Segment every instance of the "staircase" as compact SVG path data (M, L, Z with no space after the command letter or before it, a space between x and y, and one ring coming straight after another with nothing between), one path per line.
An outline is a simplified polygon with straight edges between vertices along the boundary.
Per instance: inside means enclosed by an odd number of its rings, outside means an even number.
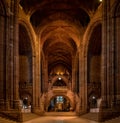
M0 123L16 123L18 122L14 121L0 117Z

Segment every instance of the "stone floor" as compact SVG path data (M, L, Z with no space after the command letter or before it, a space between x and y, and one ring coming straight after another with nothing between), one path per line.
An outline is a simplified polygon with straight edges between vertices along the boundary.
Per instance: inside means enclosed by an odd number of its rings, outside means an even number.
M44 117L40 117L33 120L24 122L25 123L99 123L99 122L87 119L81 118L82 117L72 116L65 116L67 117L63 116L48 116ZM109 121L103 122L106 123L120 123L120 118L117 118Z
M68 114L70 115L66 114L66 117L64 113L61 113L64 115L58 116L59 115L52 116L52 112L50 116L50 114L48 114L45 116L41 116L41 117L37 115L33 114L25 114L24 117L24 122L22 123L100 123L94 120L91 120L92 118L91 119L92 115L94 119L95 115L88 114L87 116L85 116L87 115L79 117L74 115L75 114ZM120 123L120 117L117 117L117 118L110 120L109 120L103 123ZM15 123L17 122L13 121L6 119L0 117L0 123ZM89 118L90 115L90 120Z
M11 120L0 117L0 123L16 123L16 122Z
M95 121L91 121L86 119L75 117L77 116L68 116L70 117L66 116L68 117L62 116L54 116L56 117L50 116L45 116L47 117L42 117L29 121L23 123L97 123Z

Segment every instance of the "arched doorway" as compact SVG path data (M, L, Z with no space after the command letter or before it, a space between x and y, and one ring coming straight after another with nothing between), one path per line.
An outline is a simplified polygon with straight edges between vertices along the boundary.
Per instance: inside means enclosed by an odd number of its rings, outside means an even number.
M48 112L52 111L55 112L68 112L72 110L71 108L71 104L69 98L66 97L61 95L58 95L52 98L51 99L48 106Z

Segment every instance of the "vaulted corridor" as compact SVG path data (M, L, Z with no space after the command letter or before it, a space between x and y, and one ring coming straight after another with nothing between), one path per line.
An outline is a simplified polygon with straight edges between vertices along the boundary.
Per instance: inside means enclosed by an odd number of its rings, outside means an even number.
M96 121L103 122L110 119L115 118L120 116L120 49L120 0L0 0L0 78L0 117L10 119L16 122L25 122L24 120L25 116L32 118L32 116L39 117L38 119L34 119L34 122L55 122L72 123L73 121L78 122L92 122L95 120L90 121L86 120L94 117ZM71 116L67 117L68 114L72 114ZM32 122L31 119L27 122Z

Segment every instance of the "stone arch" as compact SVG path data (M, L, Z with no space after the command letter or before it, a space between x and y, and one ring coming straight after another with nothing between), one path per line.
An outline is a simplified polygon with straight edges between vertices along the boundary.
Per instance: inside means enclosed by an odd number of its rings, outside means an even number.
M32 75L32 61L33 63L32 56L32 45L30 41L30 37L28 33L26 28L21 24L19 24L19 59L20 63L19 61L20 65L19 63L20 67L20 79L19 77L20 81L24 82L23 81L27 82L31 82L33 81L32 78L33 80Z
M70 105L73 109L74 106L72 101L70 97L65 94L55 94L53 95L51 96L53 97L50 97L46 105L47 107L47 111L48 109L49 104L50 106L50 101L56 97L57 96L62 96L67 99L69 100L70 104Z
M117 16L119 14L120 16L120 1L116 1L116 3L115 1L111 9L110 14L112 18L113 16L113 18Z
M80 55L82 61L81 64L82 69L86 72L82 73L84 72L80 72L81 74L81 78L83 82L82 83L84 87L84 89L82 88L80 89L81 93L84 93L82 94L81 95L82 100L81 104L85 111L88 109L88 94L85 90L89 89L88 88L88 82L87 84L88 80L88 75L87 77L88 73L88 62L87 58L88 58L87 56L89 48L88 46L89 46L91 36L92 36L93 31L97 25L102 24L102 22L101 18L102 17L91 20L90 24L89 24L87 29L86 30L85 34L84 35L81 47L82 52L83 51Z
M33 64L32 68L34 72L35 66L34 65L36 54L36 47L35 40L35 36L33 35L34 33L31 26L30 27L29 23L24 20L20 19L19 20L19 25L23 26L27 33L30 41L31 50L32 52L31 51L32 55L31 53L32 57L31 55L32 61L32 66ZM34 78L33 77L33 79L34 79Z
M6 16L8 13L7 9L5 8L7 8L6 4L4 0L1 0L0 3L0 16Z
M68 87L68 79L64 76L60 76L62 79L66 84ZM57 81L59 76L55 76L52 80L52 85Z
M96 92L97 93L101 96L101 55L102 39L102 24L100 23L98 23L94 28L92 31L89 42L87 50L88 54L87 52L87 88L88 92L87 90L87 95L89 95L89 94L91 90ZM96 99L92 99L94 100L90 100L92 101L96 101ZM95 108L96 106L95 107L93 106L92 108ZM100 91L99 89L100 87ZM86 97L88 98L90 97Z
M77 25L72 24L72 23L68 23L62 20L56 20L58 21L53 21L52 23L44 25L45 26L39 27L37 29L37 33L39 36L39 38L41 42L41 46L42 48L45 42L47 37L48 38L51 34L53 34L55 32L59 31L58 30L64 34L68 35L69 38L70 36L72 40L75 44L77 48L78 47L80 42L79 43L79 38L78 34L79 36L79 31L76 26ZM67 31L67 33L64 28L67 28L68 26L69 28ZM62 28L61 24L64 25ZM70 24L72 25L70 26L69 26ZM74 33L75 32L77 33ZM46 34L48 35L45 35Z
M25 35L22 36L26 36L22 38L25 38L25 43L20 44L24 47L22 52L26 52L25 53L24 55L23 53L23 58L21 54L21 59L20 58L19 56L19 60L20 60L22 61L23 59L23 63L20 64L22 64L26 63L26 68L28 68L28 70L26 70L26 73L28 73L27 75L29 76L25 78L29 78L27 79L31 81L28 82L25 81L25 83L23 78L23 81L19 83L21 85L20 88L20 95L22 94L21 91L22 90L24 89L21 88L22 86L22 84L26 84L26 87L30 86L32 88L30 89L25 93L29 93L30 90L31 99L30 101L33 105L33 90L32 92L33 88L33 82L35 82L35 72L34 72L36 68L35 64L34 64L36 60L36 47L35 40L35 36L33 35L34 33L31 27L28 22L24 21L26 20L19 19L19 29L23 30L21 29L23 29L24 32L25 30ZM19 31L19 37L20 35L21 31L20 33ZM27 43L26 41L27 39ZM27 48L28 46L28 50ZM25 58L24 56L25 55Z
M100 19L98 19L96 20L89 25L88 26L88 27L84 35L82 44L83 46L83 52L84 56L87 56L88 50L89 41L93 32L93 31L97 25L102 24L102 20Z
M96 60L99 59L98 62L102 61L101 60L101 59L97 57L100 56L101 56L101 46L102 40L101 42L102 38L102 26L103 25L99 24L97 25L96 26L93 31L90 38L88 46L87 57L87 61L90 61L86 63L88 64L87 65L88 69L87 69L89 73L89 71L92 63L93 65L91 66L95 66L94 69L96 67L96 70L99 70L97 68L99 68L97 67L101 65L96 62L98 61ZM93 79L92 82L100 81L97 79L100 79L97 74L98 71L95 72L96 71L91 71L90 73L94 72L94 74L96 74L96 79L98 80ZM88 79L89 79L90 79L90 75L89 74ZM95 77L93 74L92 76L95 78ZM89 62L94 61L91 63ZM91 58L95 57L94 58L94 59ZM95 64L97 63L97 65ZM91 80L89 80L87 80L89 81ZM100 75L100 72L99 73Z
M30 27L29 23L24 20L20 19L19 20L19 24L20 24L25 27L25 28L28 33L29 39L30 37L30 41L32 48L32 56L36 56L36 52L35 51L36 47L35 42L35 38L33 34L34 34L34 33L31 26Z

